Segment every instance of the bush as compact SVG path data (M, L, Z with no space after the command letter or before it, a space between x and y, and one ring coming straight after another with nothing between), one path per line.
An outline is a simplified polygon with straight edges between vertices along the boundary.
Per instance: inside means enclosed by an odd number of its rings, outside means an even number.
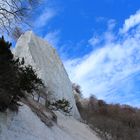
M65 113L70 114L72 107L70 105L69 101L63 98L62 100L58 100L52 103L48 102L46 103L47 107L49 107L54 110L61 110Z

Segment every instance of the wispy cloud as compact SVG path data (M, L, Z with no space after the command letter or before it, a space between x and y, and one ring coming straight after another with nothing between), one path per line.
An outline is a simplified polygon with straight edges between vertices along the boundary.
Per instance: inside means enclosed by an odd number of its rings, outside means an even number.
M56 12L54 9L47 7L46 10L44 10L41 14L36 20L34 23L34 26L37 28L41 28L48 24L49 20L50 21L54 16L55 18Z
M91 46L94 46L98 44L99 42L100 44L100 38L97 36L93 36L93 37L88 40L90 41L88 41Z
M114 19L112 19L108 21L107 24L107 30L102 34L98 35L96 34L91 37L88 41L88 42L91 46L96 47L96 46L102 44L100 43L105 43L109 42L107 43L114 41L115 39L115 35L113 33L113 29L115 28L116 22Z
M126 33L127 32L132 28L140 24L140 10L139 10L135 13L137 14L132 15L127 19L126 19L122 29L120 29L120 33Z
M101 41L99 37L96 41L93 36L90 40L90 44L96 46L96 43L98 43L98 49L93 49L93 51L81 58L70 60L65 61L65 65L68 72L72 81L77 83L81 85L85 96L89 96L90 94L94 94L98 97L106 100L110 102L117 102L130 104L135 105L139 105L140 93L140 89L138 84L140 81L140 23L138 19L139 11L137 13L126 20L122 29L123 35L119 35L119 30L117 35L113 33L112 29L114 28L116 22L111 22L109 27L106 32L101 35ZM124 34L131 28L136 25L137 25L132 32L129 32L129 35L125 36ZM104 42L100 44L100 41ZM129 21L133 20L133 22Z
M49 32L45 35L44 39L48 41L52 46L57 48L58 42L59 44L60 34L60 30L56 30L54 31Z
M108 22L108 30L111 31L113 30L116 25L116 20L112 19L111 18Z

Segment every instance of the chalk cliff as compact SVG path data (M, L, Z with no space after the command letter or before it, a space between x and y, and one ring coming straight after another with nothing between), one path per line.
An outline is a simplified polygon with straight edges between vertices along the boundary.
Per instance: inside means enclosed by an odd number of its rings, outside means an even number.
M39 76L43 79L51 94L50 100L55 100L64 98L68 100L73 108L72 111L72 116L66 116L62 113L58 111L53 111L46 108L43 103L39 103L35 101L31 98L21 99L22 106L19 107L18 113L13 113L8 110L4 113L0 113L0 140L100 140L96 135L87 125L82 123L74 118L80 118L80 116L76 106L74 96L72 92L72 86L64 67L55 49L50 46L47 42L33 34L32 32L27 32L20 37L16 45L15 54L16 56L25 58L26 64L32 65L36 70Z
M31 65L36 69L38 74L45 83L45 84L48 88L50 97L49 95L50 100L56 100L64 98L68 100L69 100L70 104L73 108L72 109L72 115L77 118L80 118L80 116L76 106L74 96L72 92L72 85L70 80L61 60L58 55L55 49L46 41L36 36L32 31L29 31L27 32L21 36L17 42L15 51L15 55L21 58L24 57L25 59L26 64L30 64Z

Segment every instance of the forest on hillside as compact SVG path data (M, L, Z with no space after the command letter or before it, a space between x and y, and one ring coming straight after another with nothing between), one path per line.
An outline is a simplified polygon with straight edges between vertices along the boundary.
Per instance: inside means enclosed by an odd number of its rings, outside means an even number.
M140 138L140 110L139 108L135 108L131 106L127 105L113 104L109 104L102 100L97 99L94 95L90 96L87 100L87 97L86 99L82 97L82 93L79 85L74 85L73 88L76 92L77 94L75 95L76 101L76 103L82 118L84 121L86 123L95 131L100 135L102 139L107 140L139 140Z

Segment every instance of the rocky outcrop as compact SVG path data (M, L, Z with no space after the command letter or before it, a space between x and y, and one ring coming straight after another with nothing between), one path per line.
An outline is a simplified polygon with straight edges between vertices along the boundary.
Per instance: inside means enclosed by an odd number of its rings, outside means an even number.
M15 54L17 56L21 58L24 57L25 59L26 64L29 64L33 66L36 70L38 74L43 80L48 89L49 93L49 99L52 100L56 100L64 98L68 100L73 108L72 109L72 115L77 118L80 118L80 116L76 106L74 96L72 92L72 86L71 81L70 81L66 71L55 49L47 42L33 34L33 32L29 31L28 31L20 37L16 45Z

